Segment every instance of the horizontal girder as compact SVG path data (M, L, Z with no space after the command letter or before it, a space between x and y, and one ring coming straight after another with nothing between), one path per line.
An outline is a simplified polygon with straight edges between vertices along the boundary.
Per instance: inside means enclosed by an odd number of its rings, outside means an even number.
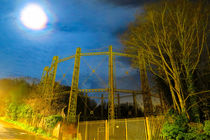
M109 52L93 52L91 53L81 53L80 56L88 56L103 55L109 55ZM134 58L138 57L136 55L126 54L125 53L113 52L113 55L127 57ZM60 63L71 59L75 57L75 55L73 55L68 57L60 59L59 59L58 63Z
M107 89L80 89L77 91L84 93L99 92L108 92L109 91L108 87ZM136 94L142 94L142 92L137 90L133 90L123 89L114 89L114 92L124 93L131 94L135 93ZM64 92L56 93L57 94L69 94L69 91L62 91ZM152 97L160 98L159 97L157 94L151 94ZM129 96L131 95L126 95Z

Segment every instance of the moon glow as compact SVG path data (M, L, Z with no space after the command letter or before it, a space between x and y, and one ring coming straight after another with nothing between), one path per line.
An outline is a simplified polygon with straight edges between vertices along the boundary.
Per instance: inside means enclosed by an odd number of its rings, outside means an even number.
M39 5L35 4L30 4L28 5L24 8L23 9L21 12L21 14L20 19L24 26L26 26L28 28L35 30L40 30L45 28L48 21L47 15L46 15L44 11Z

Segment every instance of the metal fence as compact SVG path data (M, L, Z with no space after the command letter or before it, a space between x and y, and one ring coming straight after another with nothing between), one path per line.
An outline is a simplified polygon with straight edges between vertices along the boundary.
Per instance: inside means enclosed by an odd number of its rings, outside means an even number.
M142 118L122 119L118 119L111 121L104 120L98 121L90 121L80 122L79 125L78 129L80 137L81 140L144 140L161 139L160 135L159 137L161 127L162 125L162 117L151 117L147 118Z

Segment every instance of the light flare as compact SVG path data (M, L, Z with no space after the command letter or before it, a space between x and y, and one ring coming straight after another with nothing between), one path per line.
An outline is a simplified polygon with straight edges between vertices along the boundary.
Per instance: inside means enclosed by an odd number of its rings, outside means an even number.
M46 15L44 11L39 5L35 4L31 4L27 5L21 12L21 16L20 17L21 21L24 25L25 26L28 28L35 30L40 30L45 28L48 21L47 15Z

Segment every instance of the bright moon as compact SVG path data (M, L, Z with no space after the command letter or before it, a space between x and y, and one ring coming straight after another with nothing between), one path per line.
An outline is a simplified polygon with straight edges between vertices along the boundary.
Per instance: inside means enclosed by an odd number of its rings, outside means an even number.
M21 15L20 18L23 24L27 27L34 30L40 30L44 28L45 28L46 25L48 20L46 15L44 11L39 5L34 4L30 4L28 5L21 11Z

